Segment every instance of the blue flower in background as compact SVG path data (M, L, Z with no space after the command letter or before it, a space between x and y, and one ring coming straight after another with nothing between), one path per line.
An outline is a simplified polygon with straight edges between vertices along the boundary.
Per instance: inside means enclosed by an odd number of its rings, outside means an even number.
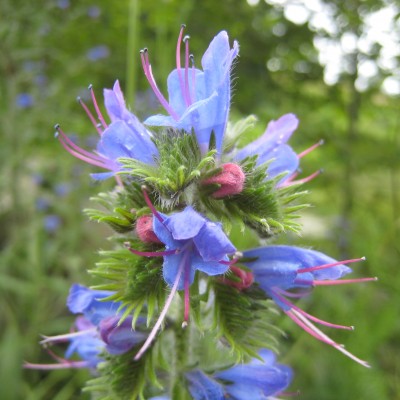
M94 47L93 47L87 51L86 56L90 61L96 61L107 58L110 56L110 50L108 46L104 45L99 45Z
M340 345L336 343L317 328L311 321L333 328L352 330L354 327L334 324L324 321L307 313L285 298L287 297L300 298L308 295L313 287L362 282L376 280L376 278L362 278L346 280L339 279L353 271L344 264L360 261L365 259L353 259L339 262L318 251L291 246L278 245L259 248L242 252L244 259L242 263L251 270L254 275L254 280L265 293L274 300L277 305L297 324L307 332L319 340L331 345L360 364L368 367L367 363L348 352ZM293 293L292 289L298 289Z
M181 68L180 51L184 27L183 25L179 35L176 52L177 68L170 73L167 81L169 98L169 103L158 89L151 71L147 50L142 51L142 62L145 74L158 99L169 115L156 115L148 118L144 123L153 126L170 126L178 129L182 129L189 133L195 132L200 149L203 153L209 150L211 135L214 132L217 152L221 153L223 138L227 123L231 99L231 70L234 59L238 56L239 47L235 40L231 49L227 32L222 31L213 39L203 56L201 62L203 70L195 68L193 59L189 54L189 38L185 37L183 41L185 45L185 65ZM189 67L189 59L192 60L193 65Z
M32 107L34 103L34 100L32 95L28 93L21 93L17 95L16 100L16 104L18 108L24 109Z
M53 233L57 231L61 224L61 219L58 215L52 214L44 216L43 220L43 224L46 231L50 233Z
M157 149L152 140L151 134L130 111L126 107L124 98L118 81L116 81L112 90L108 89L104 89L104 96L106 109L111 121L110 126L106 123L100 111L96 101L92 87L90 86L91 95L98 119L94 117L88 108L80 98L79 101L89 117L100 136L97 146L96 152L92 153L85 150L76 145L60 128L57 124L56 128L59 140L67 151L76 157L88 163L112 171L92 174L93 179L102 180L113 176L123 169L117 158L132 158L151 165L155 164L155 158L158 154Z
M263 349L258 353L262 360L252 359L250 363L237 365L209 376L199 370L195 370L185 374L189 384L189 391L195 400L205 400L209 399L222 400L226 399L239 400L264 400L279 394L288 387L292 379L292 370L288 367L281 364L277 364L275 354L269 350Z

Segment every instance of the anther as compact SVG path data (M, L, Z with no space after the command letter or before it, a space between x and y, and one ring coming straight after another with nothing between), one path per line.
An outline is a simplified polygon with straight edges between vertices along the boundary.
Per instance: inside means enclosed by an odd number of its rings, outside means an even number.
M77 96L76 100L79 104L83 101L82 100L80 96Z
M93 86L93 84L89 84L88 86L88 90L92 90Z
M181 24L181 28L184 29L186 28L186 24Z
M184 329L188 326L188 322L187 321L183 321L181 326L182 328L183 329Z
M190 36L189 35L185 35L182 41L183 41L185 44L187 40L188 41L190 38Z
M60 129L60 124L58 123L54 125L54 129L57 131L61 130Z

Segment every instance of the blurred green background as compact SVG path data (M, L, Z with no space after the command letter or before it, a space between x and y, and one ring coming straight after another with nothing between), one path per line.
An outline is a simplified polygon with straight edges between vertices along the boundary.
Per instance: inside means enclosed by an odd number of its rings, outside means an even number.
M109 188L112 182L94 184L88 175L93 169L66 153L53 137L53 124L58 123L83 146L92 148L95 131L75 99L78 95L88 100L87 84L92 83L100 101L103 87L110 87L119 79L132 110L141 117L152 114L158 106L141 71L139 49L148 46L156 79L165 93L165 81L175 62L175 46L180 24L186 22L196 63L216 33L224 29L241 44L240 57L234 69L234 93L231 118L235 120L252 113L259 117L256 132L261 133L268 121L288 112L297 114L302 123L290 142L299 153L323 137L325 145L302 160L303 177L322 167L325 173L308 184L308 200L315 206L303 214L304 232L301 237L283 237L282 242L315 247L339 259L366 256L368 261L354 265L355 276L379 276L379 282L316 289L310 298L301 302L307 311L330 321L357 326L355 332L328 332L335 340L345 343L348 349L373 364L370 370L364 369L333 349L314 340L286 318L279 320L288 337L282 339L282 361L293 366L296 374L291 390L300 390L299 398L311 400L363 399L368 400L400 399L400 275L398 271L400 264L400 142L399 138L400 48L399 6L395 2L372 0L325 1L203 0L122 0L113 2L105 0L0 0L0 131L1 135L0 262L0 399L63 399L87 398L79 392L88 375L87 371L62 371L44 372L20 369L23 361L48 362L48 355L38 344L41 334L52 335L67 332L73 319L66 310L65 299L72 282L91 283L86 271L96 260L96 250L111 246L105 239L110 231L88 221L81 211L96 192Z

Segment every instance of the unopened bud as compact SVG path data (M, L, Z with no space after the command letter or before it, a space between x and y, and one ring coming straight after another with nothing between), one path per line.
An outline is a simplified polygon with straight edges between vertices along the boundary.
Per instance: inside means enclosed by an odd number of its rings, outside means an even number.
M136 232L141 241L147 243L162 243L158 238L155 233L153 229L153 217L150 215L146 215L139 217L136 222Z
M221 166L222 172L216 175L206 179L201 182L205 185L214 184L219 184L220 188L213 193L212 192L212 197L217 198L217 199L241 193L243 190L245 179L245 175L243 171L239 165L232 163L226 163Z

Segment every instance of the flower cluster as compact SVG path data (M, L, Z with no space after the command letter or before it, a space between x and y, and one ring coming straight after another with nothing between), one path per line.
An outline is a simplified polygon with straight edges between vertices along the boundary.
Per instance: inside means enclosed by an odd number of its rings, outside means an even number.
M211 42L201 60L201 69L197 68L183 24L179 33L176 49L176 67L167 78L168 100L164 97L153 75L148 48L140 51L144 74L166 114L150 116L143 123L127 108L118 80L112 89L104 89L104 103L110 122L106 122L90 85L94 114L82 100L78 99L99 135L96 150L89 151L77 146L57 124L57 137L64 148L75 157L107 171L93 173L93 178L99 180L114 177L118 185L115 190L99 195L98 199L107 210L86 210L92 220L108 223L118 234L116 249L100 253L104 258L90 273L105 281L94 290L78 285L72 286L67 303L70 311L78 315L72 333L46 338L41 343L47 346L61 342L69 343L63 359L48 351L59 363L42 365L27 363L26 368L44 368L84 367L97 370L98 377L87 389L102 392L103 398L196 399L266 399L280 394L290 385L292 374L291 369L276 362L271 335L271 301L299 326L315 338L330 345L362 365L369 365L324 334L315 324L350 330L354 328L324 321L307 313L288 299L307 297L316 286L364 282L375 278L340 279L353 271L346 265L363 259L337 261L317 251L293 246L269 245L248 250L232 243L229 235L233 225L245 232L253 231L261 238L268 238L289 230L299 232L296 212L304 206L298 203L302 192L296 189L320 173L297 179L300 159L319 146L321 141L297 155L288 142L300 122L294 114L287 114L268 124L264 134L244 147L226 140L231 99L231 73L240 48L235 40L231 46L227 32L220 32ZM75 352L81 360L70 359Z

